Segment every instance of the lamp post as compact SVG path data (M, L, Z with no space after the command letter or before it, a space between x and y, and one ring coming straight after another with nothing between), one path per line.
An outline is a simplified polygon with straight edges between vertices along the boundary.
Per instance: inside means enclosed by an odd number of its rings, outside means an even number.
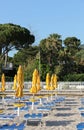
M40 71L41 69L41 65L40 67L41 63L41 59L40 54L41 56L40 52L40 48L39 51L39 74L41 74Z

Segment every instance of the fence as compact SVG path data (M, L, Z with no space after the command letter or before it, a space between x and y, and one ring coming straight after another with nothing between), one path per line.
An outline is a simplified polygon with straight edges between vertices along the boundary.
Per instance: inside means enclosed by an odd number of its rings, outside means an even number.
M58 90L63 90L67 89L70 90L68 89L73 90L78 89L76 90L80 89L84 89L84 82L58 82ZM31 88L32 84L31 80L30 82L24 82L24 89L28 89ZM12 89L13 83L14 82L6 82L6 89L10 89L8 90ZM46 84L45 82L41 82L41 87L44 88L45 88ZM0 88L1 86L1 81L0 83Z

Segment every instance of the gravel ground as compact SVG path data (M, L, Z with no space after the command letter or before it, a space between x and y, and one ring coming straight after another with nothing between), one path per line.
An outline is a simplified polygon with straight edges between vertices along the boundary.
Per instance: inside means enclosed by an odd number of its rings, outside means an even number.
M57 103L55 107L48 113L50 114L43 114L46 116L43 116L42 120L42 124L40 124L33 122L31 123L30 121L29 123L25 121L24 114L30 113L31 112L30 110L26 111L20 111L20 115L19 120L17 116L13 121L5 120L7 121L3 120L0 120L0 125L4 124L5 123L13 124L15 121L17 124L17 125L22 122L25 122L25 126L24 130L44 130L42 129L51 130L76 130L76 125L81 122L83 122L84 118L83 120L84 117L81 117L80 112L78 108L82 106L81 104L80 97L74 96L70 96L72 97L65 97L65 100L61 103ZM12 106L4 106L4 112L7 113L12 112L10 113L14 113L16 112L12 109L15 108L11 105ZM2 107L2 104L0 104L0 107ZM36 109L35 107L35 111L36 113Z

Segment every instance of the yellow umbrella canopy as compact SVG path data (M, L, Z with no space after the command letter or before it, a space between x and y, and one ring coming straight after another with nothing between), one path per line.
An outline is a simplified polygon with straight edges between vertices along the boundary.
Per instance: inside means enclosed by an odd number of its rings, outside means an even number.
M55 89L54 84L54 74L52 74L51 79L51 83L50 90L54 90Z
M15 75L14 78L14 83L12 89L15 90L16 90L17 86L17 75Z
M20 65L17 72L17 83L19 87L19 84L22 89L24 86L24 78L23 69L21 65Z
M32 85L30 89L30 91L33 95L33 99L31 99L32 103L32 110L34 110L34 105L35 99L34 98L34 94L37 93L37 83L38 71L36 68L33 73L32 80Z
M37 80L37 91L40 91L41 90L40 79L40 75L38 73Z
M17 87L16 91L16 95L15 93L16 97L21 98L23 96L23 92L22 88L18 87Z
M34 94L35 93L37 93L37 82L38 70L36 68L33 73L32 82L32 86L30 90L30 92Z
M47 73L46 78L46 89L49 90L50 90L50 75L51 74Z
M30 90L30 92L34 94L37 93L37 89L36 85L33 85Z
M56 90L57 86L57 80L58 78L56 74L54 74L54 87Z
M38 71L36 68L33 73L32 84L35 84L33 85L37 84Z
M23 92L24 82L24 78L23 69L21 65L20 65L17 72L17 87L15 96L19 98L21 98L23 96Z
M1 79L1 91L4 92L5 90L5 76L3 72Z

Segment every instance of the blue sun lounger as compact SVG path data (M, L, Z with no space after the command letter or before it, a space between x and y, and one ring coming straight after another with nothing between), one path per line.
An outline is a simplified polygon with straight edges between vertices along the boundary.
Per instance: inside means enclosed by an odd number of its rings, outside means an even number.
M84 107L79 107L81 108L78 108L80 112L84 112Z
M59 97L53 101L56 103L60 103L64 101L65 99L65 97Z
M0 130L24 130L25 126L25 123L23 122L18 125L15 124L15 123L11 125L7 125L9 124L2 125L0 126Z
M29 101L24 103L28 106L32 105L32 103L33 102ZM38 105L40 103L38 102L34 102L34 105Z
M37 107L37 109L38 111L43 113L43 115L47 114L51 114L50 113L52 109L51 107L41 106L39 107Z
M12 120L18 115L16 114L12 114L8 113L10 114L0 114L0 119L3 120Z
M84 130L84 122L82 122L76 125L77 130Z
M49 111L47 112L51 111L51 108L50 107L40 106L42 107L37 107L37 110L42 111Z
M54 107L56 105L55 102L52 101L52 102L43 103L43 106L50 108Z
M25 107L21 107L20 110L24 111L28 111L29 109L27 106ZM18 107L15 107L14 110L18 110Z

